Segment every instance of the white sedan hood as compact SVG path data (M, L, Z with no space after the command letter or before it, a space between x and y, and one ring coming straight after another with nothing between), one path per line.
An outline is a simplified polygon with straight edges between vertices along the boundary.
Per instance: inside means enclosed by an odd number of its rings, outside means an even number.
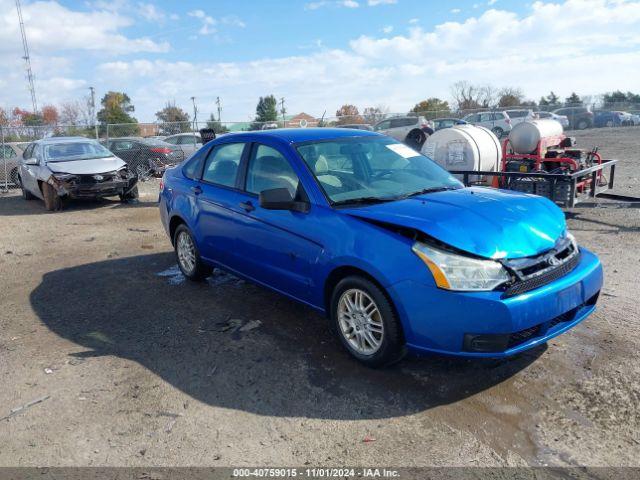
M118 170L127 165L124 161L117 157L113 156L113 157L82 160L70 161L65 162L61 161L57 162L48 162L47 166L52 172L59 173L66 173L78 175L94 174L98 174L110 172Z

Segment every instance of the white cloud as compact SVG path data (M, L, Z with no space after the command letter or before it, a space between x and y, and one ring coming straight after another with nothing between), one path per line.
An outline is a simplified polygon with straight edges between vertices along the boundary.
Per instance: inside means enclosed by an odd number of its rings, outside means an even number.
M321 0L317 1L306 3L304 8L307 10L316 10L325 7L336 7L357 8L360 6L360 2L356 0ZM395 4L399 0L367 0L366 5L371 6L371 7L386 4Z
M405 111L424 96L448 97L450 85L461 78L480 83L520 86L533 99L552 89L561 95L567 95L574 90L582 94L594 94L615 89L637 90L637 72L640 59L640 3L614 0L569 0L562 4L535 2L524 16L504 10L489 10L466 21L441 23L429 31L413 26L407 35L374 37L362 36L353 40L346 49L322 50L312 54L247 62L211 63L168 62L164 61L110 62L101 67L100 76L128 90L140 112L152 114L160 99L198 97L203 112L213 109L213 94L209 85L217 85L215 94L224 97L226 120L244 120L253 112L257 97L269 93L286 96L290 111L304 110L319 114L326 109L330 116L344 101L366 106L384 102L394 110ZM141 105L154 105L147 110ZM591 74L597 65L597 75Z
M217 33L218 31L217 25L224 25L241 28L247 27L246 25L241 19L234 15L223 16L219 19L213 18L212 16L208 15L201 9L197 9L188 12L187 15L201 20L201 26L198 32L201 35L211 35Z
M491 6L495 4L498 0L488 0L487 5Z
M67 50L82 50L99 51L114 54L124 54L144 52L166 52L170 48L167 42L158 43L146 37L130 38L121 33L122 29L133 24L132 19L110 11L83 12L71 10L54 1L39 1L23 5L23 16L27 29L29 43L33 51L44 52ZM20 36L15 3L9 0L0 0L0 48L0 52L14 52L21 47L19 40Z
M455 14L461 13L461 9L457 8L455 8L450 10L450 13Z
M420 19L416 18L411 18L408 23L414 25L418 23L419 23Z
M141 2L137 4L138 14L148 21L157 22L164 22L166 19L166 14L151 3L143 3Z
M387 25L382 28L382 32L386 34L393 32L394 28L392 25Z

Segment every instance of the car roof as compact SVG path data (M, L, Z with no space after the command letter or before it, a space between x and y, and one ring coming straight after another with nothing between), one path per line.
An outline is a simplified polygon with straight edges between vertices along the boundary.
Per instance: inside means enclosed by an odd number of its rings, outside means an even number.
M198 132L180 132L182 133L178 133L170 135L164 138L174 137L177 136L189 136L193 135L200 136L200 133Z
M291 128L289 129L279 129L256 131L237 133L250 140L254 140L258 141L262 138L272 138L291 143L297 143L311 141L318 141L335 139L352 137L375 136L382 136L380 134L366 130L359 130L340 128Z

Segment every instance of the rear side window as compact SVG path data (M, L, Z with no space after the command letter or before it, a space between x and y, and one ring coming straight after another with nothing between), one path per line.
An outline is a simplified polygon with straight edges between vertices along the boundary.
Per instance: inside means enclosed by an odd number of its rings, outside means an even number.
M211 149L206 148L202 149L193 155L191 159L185 164L182 171L184 176L190 179L195 180L199 180L202 173L202 168L206 157L210 150Z
M241 158L245 147L245 143L234 143L230 144L226 144L215 147L205 163L202 179L207 182L229 187L235 187L238 170Z

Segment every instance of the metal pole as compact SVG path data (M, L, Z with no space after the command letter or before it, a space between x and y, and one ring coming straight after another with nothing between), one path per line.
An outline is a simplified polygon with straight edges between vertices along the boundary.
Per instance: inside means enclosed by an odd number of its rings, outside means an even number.
M106 127L106 147L109 148L109 125L107 122Z
M5 140L4 129L1 125L0 128L1 139L2 149L2 155L4 166L4 170L5 186L4 190L8 192L8 182L7 161L5 147Z
M95 132L95 137L97 141L99 139L98 126L96 120L95 96L95 91L94 87L90 86L89 89L91 93L91 119L94 126Z

